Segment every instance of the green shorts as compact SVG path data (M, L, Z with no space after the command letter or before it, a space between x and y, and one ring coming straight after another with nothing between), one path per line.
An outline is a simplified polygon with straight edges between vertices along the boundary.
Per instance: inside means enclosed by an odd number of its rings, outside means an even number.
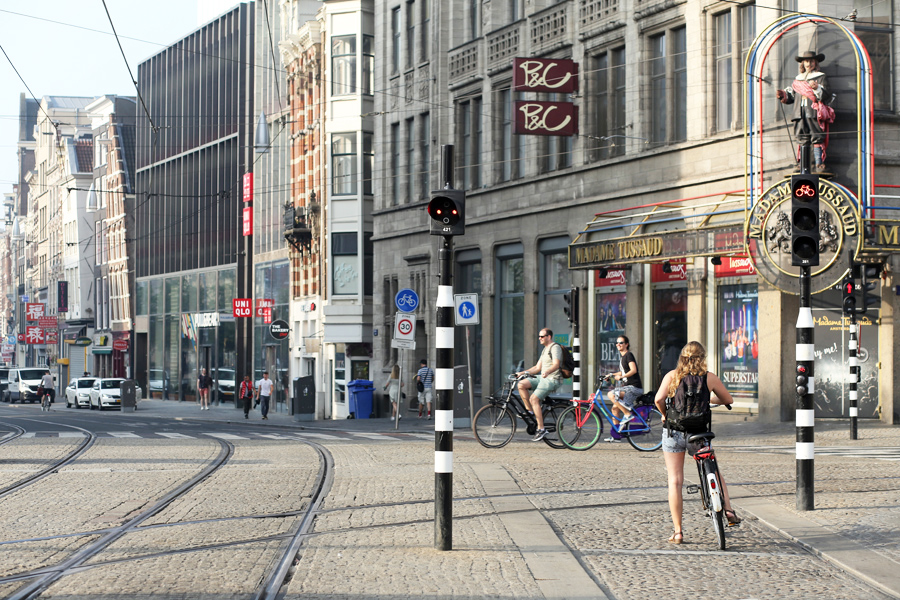
M532 394L541 400L543 400L560 386L561 380L557 379L538 377L529 377L525 379L531 384Z

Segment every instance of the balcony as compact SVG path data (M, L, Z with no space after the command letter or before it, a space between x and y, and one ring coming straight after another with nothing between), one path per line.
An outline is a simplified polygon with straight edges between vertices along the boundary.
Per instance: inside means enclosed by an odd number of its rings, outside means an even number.
M448 63L449 65L449 77L450 85L454 87L480 78L482 71L480 58L482 54L481 47L483 43L483 38L478 38L454 49L450 50Z
M491 33L487 35L487 52L488 72L492 73L510 67L512 58L518 56L521 45L523 21L518 21Z

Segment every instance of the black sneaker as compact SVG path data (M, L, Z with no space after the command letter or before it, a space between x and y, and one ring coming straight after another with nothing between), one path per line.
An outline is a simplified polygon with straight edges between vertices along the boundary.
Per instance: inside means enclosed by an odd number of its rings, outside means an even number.
M539 441L543 439L547 434L547 433L546 429L538 429L532 439L532 441Z

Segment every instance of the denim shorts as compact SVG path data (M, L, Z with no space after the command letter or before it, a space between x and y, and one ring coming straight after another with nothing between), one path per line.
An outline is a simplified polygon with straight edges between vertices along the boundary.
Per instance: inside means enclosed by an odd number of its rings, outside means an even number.
M619 403L629 410L633 409L635 403L638 398L644 394L643 389L633 386L625 386L615 391L621 392L619 395Z
M662 448L663 452L680 453L687 451L689 455L693 456L696 451L702 446L700 443L694 442L688 444L686 440L687 434L684 432L669 429L664 427L662 435Z

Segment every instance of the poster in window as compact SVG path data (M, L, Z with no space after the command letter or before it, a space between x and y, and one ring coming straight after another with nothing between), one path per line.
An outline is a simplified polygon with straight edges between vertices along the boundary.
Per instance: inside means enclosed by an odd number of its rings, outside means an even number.
M739 401L757 402L758 382L759 335L758 326L758 284L736 284L718 286L719 330L721 337L719 362L720 368L719 376L734 398Z
M602 293L597 295L597 352L599 373L604 374L619 370L619 364L620 356L615 345L616 338L624 333L626 321L626 292L618 293Z

